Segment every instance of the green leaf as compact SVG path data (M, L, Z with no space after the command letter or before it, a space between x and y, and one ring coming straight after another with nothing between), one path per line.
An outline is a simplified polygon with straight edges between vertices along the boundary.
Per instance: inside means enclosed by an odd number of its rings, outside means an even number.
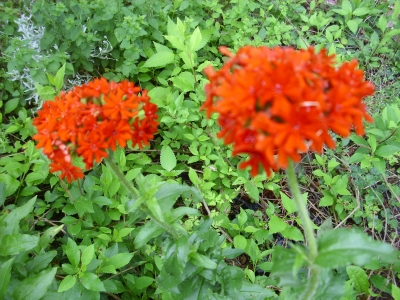
M32 259L27 262L26 266L26 270L31 274L35 274L43 270L48 267L51 262L57 254L57 251L53 250L54 251L45 252L40 254L36 256Z
M365 295L369 295L369 282L368 277L364 270L361 268L357 266L348 266L346 269L348 275L351 281L353 282L355 290L360 294L365 293Z
M371 10L371 8L367 7L359 7L355 9L352 13L353 15L358 16L363 16L369 14Z
M191 51L195 51L200 44L202 40L202 36L199 28L197 26L196 28L190 37L189 46Z
M195 265L202 268L210 269L214 269L218 266L217 265L214 261L207 257L201 254L197 253L192 253L188 256L190 257L190 261Z
M81 260L82 267L83 266L87 266L92 260L94 256L94 245L92 244L88 246L87 246L82 253Z
M146 276L143 276L136 279L135 280L135 288L139 289L140 290L144 289L151 285L154 281L154 279L150 277Z
M385 145L381 147L380 147L376 150L375 155L380 156L384 158L385 158L394 154L395 153L400 151L400 147L397 145L392 145L388 144L390 145Z
M58 93L62 88L64 83L64 79L65 71L66 64L64 64L58 71L56 74L55 78L54 78L56 90Z
M269 228L269 233L272 234L276 233L281 232L287 227L287 224L277 216L273 215L272 215L268 224Z
M0 265L0 299L4 299L5 297L6 292L7 292L11 275L11 268L15 257L12 258L6 261Z
M199 179L197 175L196 171L194 171L191 167L189 170L189 178L194 185L196 185L200 184L201 181Z
M282 236L285 238L296 241L304 241L304 238L302 232L296 227L289 226L282 231L281 232Z
M284 207L288 213L289 214L291 214L297 211L296 206L293 200L288 197L287 195L282 192L280 192L281 198L282 203Z
M4 108L4 113L7 114L11 112L18 106L19 102L19 98L13 98L13 99L6 101Z
M122 268L124 266L128 264L134 255L134 253L119 253L109 258L104 265L106 266L111 265L116 269Z
M4 204L6 197L6 184L4 182L0 182L0 206Z
M125 38L126 34L126 30L123 28L119 27L114 30L114 34L116 38L119 43Z
M15 208L8 214L4 220L4 221L7 225L6 230L5 228L4 234L18 233L19 231L19 227L18 225L20 221L24 218L31 212L36 201L36 196L35 196L25 204L23 206Z
M234 247L237 249L245 250L247 246L247 241L245 237L241 235L238 235L234 237Z
M347 25L351 31L355 34L357 32L358 28L358 22L354 20L349 20L347 23Z
M392 296L394 300L400 300L400 288L393 284L392 285L392 291L391 289Z
M45 270L34 276L32 276L24 280L14 288L13 299L18 300L38 300L42 298L46 293L48 289L53 281L57 270L57 268L53 268L50 270Z
M0 246L0 256L16 255L21 253L32 249L37 246L39 241L39 237L27 234L20 234L11 234L3 236Z
M245 190L246 192L254 201L259 202L259 191L256 185L251 181L247 181L244 185Z
M59 287L57 291L58 292L60 293L66 291L70 289L75 285L76 281L76 277L71 275L67 275L61 282Z
M68 238L68 240L65 252L69 260L74 267L76 267L79 265L80 259L80 252L78 247L76 243L72 239Z
M160 226L152 220L151 220L145 224L140 230L134 241L136 248L140 248L144 246L149 240L161 234L165 231L163 227Z
M318 238L318 255L315 262L322 267L327 268L335 268L352 264L354 264L362 266L374 258L379 257L381 261L390 263L397 261L397 251L388 244L376 241L364 233L353 229L340 228L326 232Z
M174 60L175 55L173 53L165 51L161 52L158 52L153 55L146 61L142 67L153 68L158 68L163 67L173 62Z
M96 274L88 272L85 272L81 278L82 285L87 289L93 291L105 291L104 285L103 284Z
M161 151L161 155L160 159L161 165L165 170L170 171L175 168L177 161L176 163L176 158L174 153L171 148L167 145L166 145L162 147Z

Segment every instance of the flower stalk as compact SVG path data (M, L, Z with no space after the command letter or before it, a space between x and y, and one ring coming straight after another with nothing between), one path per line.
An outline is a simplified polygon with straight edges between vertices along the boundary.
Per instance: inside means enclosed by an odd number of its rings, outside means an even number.
M292 193L292 197L296 205L304 232L305 236L308 246L308 260L311 270L311 275L308 281L305 289L301 298L305 300L312 300L315 293L318 285L318 279L320 271L320 268L314 264L314 262L318 254L317 240L316 239L313 228L313 223L308 212L306 202L302 199L293 163L290 159L286 171L289 186Z

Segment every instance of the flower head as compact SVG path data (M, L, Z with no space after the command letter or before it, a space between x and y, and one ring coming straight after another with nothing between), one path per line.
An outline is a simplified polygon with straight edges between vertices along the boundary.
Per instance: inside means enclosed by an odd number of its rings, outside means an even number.
M234 55L225 47L220 48L221 53L231 58L217 72L211 67L205 68L205 73L211 82L205 86L206 100L202 108L206 110L208 118L213 113L219 113L218 123L221 127L218 137L223 138L226 144L233 144L233 154L248 153L250 158L239 166L243 168L250 166L252 170L252 175L256 175L261 164L269 176L273 170L286 167L289 159L297 162L301 159L300 153L304 153L310 149L321 153L324 144L331 148L336 146L329 133L330 130L346 138L354 130L360 135L364 133L362 120L373 121L367 113L362 100L365 96L372 95L375 89L372 83L365 81L363 71L357 69L357 61L347 62L336 68L334 57L326 55L326 50L316 53L312 47L306 50L295 50L291 48L276 48L244 46Z
M143 144L147 145L157 131L157 106L151 102L146 90L139 94L141 89L128 80L117 83L108 81L104 78L100 78L81 86L76 87L68 92L62 92L52 101L46 101L33 122L39 132L32 138L38 141L37 148L44 148L43 152L52 160L51 172L61 171L61 178L66 178L68 182L83 177L83 171L72 164L72 154L82 157L87 169L91 168L95 162L100 163L102 159L108 156L107 149L115 150L117 145L125 147L129 140L141 148Z

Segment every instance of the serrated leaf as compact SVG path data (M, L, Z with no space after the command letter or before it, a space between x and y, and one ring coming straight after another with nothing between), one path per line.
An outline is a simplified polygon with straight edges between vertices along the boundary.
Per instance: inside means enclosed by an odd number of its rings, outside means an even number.
M369 295L369 282L368 277L364 270L361 268L357 266L348 266L347 268L346 266L346 271L350 279L353 283L355 288L359 295L360 294L365 293L365 295Z
M379 257L381 261L390 263L397 260L397 251L388 244L376 241L364 233L353 229L339 228L339 229L328 231L326 232L318 238L318 255L315 263L324 268L335 268L352 264L360 265L361 266L373 259Z
M34 276L32 276L24 280L14 288L13 299L18 300L38 300L42 298L46 293L53 280L57 270L57 268L53 268L50 270L46 270Z
M161 152L160 161L161 165L165 170L170 171L174 169L176 165L176 158L174 153L171 148L167 145L164 145L161 150Z
M163 67L173 62L174 60L175 55L173 53L165 51L161 52L158 52L153 55L146 61L142 67L152 68L156 68Z
M59 287L57 291L58 292L60 293L66 291L70 289L75 285L76 281L76 277L71 275L67 275L61 282Z
M119 43L125 38L126 34L126 30L123 28L119 27L114 30L115 38L116 36L117 40Z

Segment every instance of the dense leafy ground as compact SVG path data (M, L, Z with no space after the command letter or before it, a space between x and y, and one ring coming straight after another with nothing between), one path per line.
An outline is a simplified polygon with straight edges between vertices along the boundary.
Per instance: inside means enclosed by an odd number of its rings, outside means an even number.
M312 45L318 50L325 48L341 62L356 58L377 91L365 101L376 122L367 125L365 137L353 135L345 139L332 135L338 144L335 150L327 149L321 154L307 153L296 167L302 193L308 197L308 206L319 235L333 228L346 227L365 232L377 241L382 241L399 250L400 187L399 182L400 162L400 50L400 3L396 1L330 1L204 0L72 1L4 1L0 3L1 60L0 121L0 299L272 299L279 295L286 300L301 287L307 275L302 260L288 254L282 260L290 262L289 268L273 259L280 246L295 248L302 245L304 238L284 173L279 171L269 178L262 174L252 178L247 170L239 170L237 166L247 156L231 157L232 149L217 138L218 127L215 116L208 120L200 109L205 98L204 85L208 82L202 70L207 66L221 67L225 59L217 50L222 44L235 51L243 45L288 46L301 49ZM128 146L114 152L113 159L129 181L134 183L141 200L134 202L129 191L113 173L109 164L102 163L85 173L84 179L70 184L49 172L49 159L36 147L32 137L37 131L31 123L44 99L51 99L62 89L66 90L98 77L116 81L129 79L148 91L153 103L158 104L159 130L149 146L142 149ZM335 290L322 289L316 299L400 299L400 264L377 259L365 261L360 248L360 255L352 260L348 267L340 266L320 276L328 278ZM157 216L184 234L178 239L172 238L167 229L148 216Z

